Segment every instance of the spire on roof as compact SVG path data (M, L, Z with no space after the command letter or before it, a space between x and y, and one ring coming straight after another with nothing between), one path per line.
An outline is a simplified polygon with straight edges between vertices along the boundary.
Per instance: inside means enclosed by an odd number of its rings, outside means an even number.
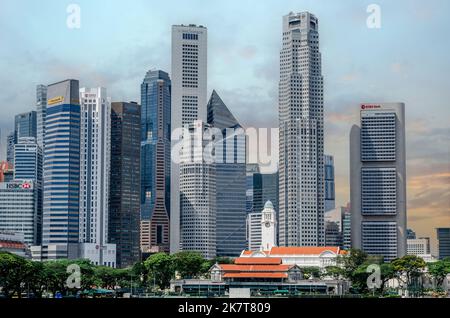
M226 128L238 128L242 127L224 103L218 94L215 90L213 90L207 106L208 117L207 119L207 123L222 130Z

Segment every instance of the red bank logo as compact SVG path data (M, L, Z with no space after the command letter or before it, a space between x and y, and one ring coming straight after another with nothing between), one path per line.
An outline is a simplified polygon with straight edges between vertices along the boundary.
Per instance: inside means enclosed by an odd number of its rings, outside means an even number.
M381 108L381 105L375 105L367 104L369 105L363 104L362 103L361 108L362 110L369 109L376 109Z
M32 186L28 183L23 183L22 186L23 189L30 189L31 187Z

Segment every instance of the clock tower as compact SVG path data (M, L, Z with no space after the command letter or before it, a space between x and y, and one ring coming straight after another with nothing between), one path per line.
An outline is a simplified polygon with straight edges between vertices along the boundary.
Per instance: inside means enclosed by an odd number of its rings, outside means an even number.
M261 250L266 251L270 250L274 246L276 246L276 218L275 211L273 205L271 201L267 201L264 206L261 217Z

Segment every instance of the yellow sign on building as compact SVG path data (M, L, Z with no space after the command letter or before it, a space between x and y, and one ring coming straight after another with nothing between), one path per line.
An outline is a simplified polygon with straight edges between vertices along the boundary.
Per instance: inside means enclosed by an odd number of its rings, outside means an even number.
M64 96L58 96L53 98L52 98L47 101L47 105L52 105L58 103L60 103L64 101Z

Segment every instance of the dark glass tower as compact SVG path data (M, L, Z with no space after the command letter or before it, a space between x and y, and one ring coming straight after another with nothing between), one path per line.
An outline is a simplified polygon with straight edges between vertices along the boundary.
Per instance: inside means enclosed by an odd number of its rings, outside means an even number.
M133 265L140 259L139 237L140 215L140 138L141 132L140 128L141 110L140 105L135 103L117 102L111 103L111 158L110 181L110 210L108 223L109 243L116 244L116 248L117 254L116 259L117 267L121 268Z
M148 71L141 85L141 100L142 106L141 131L141 251L146 252L169 251L170 190L171 130L170 126L171 120L171 82L168 74L160 70Z
M223 140L216 144L215 148L218 154L217 159L220 159L215 164L216 194L216 251L217 256L222 256L237 257L246 247L246 159L245 161L246 148L245 135L236 133L236 135L227 134L227 129L237 129L242 128L238 122L221 99L217 93L213 91L207 106L208 114L208 123L214 128L219 128L222 132ZM220 158L220 152L224 155Z
M36 111L32 111L30 112L22 113L15 116L15 139L16 137L15 143L17 143L18 139L22 137L32 137L36 138L37 136L37 119L36 115L37 115Z

